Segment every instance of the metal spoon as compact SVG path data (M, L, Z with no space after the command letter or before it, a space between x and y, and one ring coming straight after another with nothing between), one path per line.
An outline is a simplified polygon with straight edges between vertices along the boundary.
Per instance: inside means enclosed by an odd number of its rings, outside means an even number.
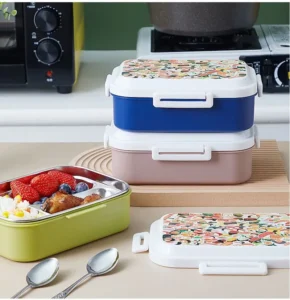
M42 261L32 268L28 273L26 277L26 280L28 285L12 297L12 299L17 298L23 294L26 291L31 288L36 288L41 287L48 284L53 281L56 277L58 273L59 269L59 264L57 259L55 258L49 258L47 259Z
M87 264L87 269L88 273L82 277L73 284L52 298L66 298L73 290L87 279L92 277L104 275L114 269L117 264L119 259L119 255L118 250L114 248L110 248L103 251L99 253L90 259Z

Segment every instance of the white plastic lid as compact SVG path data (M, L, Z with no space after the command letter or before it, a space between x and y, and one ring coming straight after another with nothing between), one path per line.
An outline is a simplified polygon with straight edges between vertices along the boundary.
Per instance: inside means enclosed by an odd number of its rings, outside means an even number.
M214 98L231 98L246 97L254 95L258 93L259 97L262 93L262 84L260 75L256 75L255 71L244 62L239 60L146 60L137 59L124 61L119 67L114 69L112 75L108 75L105 87L107 97L111 94L127 97L148 97L152 98L154 95L163 98L186 99L199 99L210 95Z
M267 275L267 267L274 268L290 268L289 243L289 238L287 235L287 225L289 222L289 214L269 213L215 213L211 214L199 213L171 213L154 222L151 226L149 234L145 232L139 234L144 241L142 246L137 233L134 237L132 251L136 253L145 251L149 249L149 255L152 261L158 264L169 267L186 268L199 268L201 274L256 275ZM278 232L273 234L273 228L279 228ZM242 223L243 228L239 229Z
M236 151L248 149L255 145L255 138L256 140L256 144L259 148L259 142L256 125L251 128L251 129L239 132L229 133L158 133L136 132L123 131L112 125L106 127L104 139L104 146L107 147L109 146L120 150L137 151L151 151L156 148L162 148L174 151L189 151L204 152L204 149L210 149L210 151Z

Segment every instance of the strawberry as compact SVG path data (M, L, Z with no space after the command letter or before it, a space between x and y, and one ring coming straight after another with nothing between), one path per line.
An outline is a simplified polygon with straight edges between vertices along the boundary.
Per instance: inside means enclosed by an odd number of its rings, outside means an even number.
M41 196L46 196L46 197L50 196L58 190L59 185L58 180L54 177L48 174L42 174L35 177L31 180L31 185L34 189L38 191Z
M52 176L58 180L59 184L61 184L65 183L69 185L70 185L71 189L73 189L74 190L76 186L76 182L75 178L71 175L60 171L49 171L48 174Z
M31 180L37 175L31 175L17 179L19 181L26 184L30 184Z
M10 186L9 182L5 182L7 183L1 183L0 186L0 194L4 193L5 191L9 190Z
M32 204L35 202L40 200L40 196L38 192L32 187L17 180L10 182L10 187L12 191L13 197L17 196L15 195L20 195L23 200L26 200Z

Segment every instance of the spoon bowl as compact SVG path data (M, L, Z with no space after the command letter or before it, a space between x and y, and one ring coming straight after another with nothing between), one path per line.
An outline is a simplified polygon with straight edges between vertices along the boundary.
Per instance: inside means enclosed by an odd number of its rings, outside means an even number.
M87 266L87 271L93 276L100 276L105 274L109 272L113 269L114 269L118 262L119 258L119 254L117 249L115 248L111 248L103 251L97 254L88 261Z
M59 269L59 264L57 259L55 258L49 258L47 259L42 261L32 268L28 273L26 277L26 280L28 285L20 291L15 295L11 298L16 298L20 297L23 293L27 291L28 289L41 287L48 284L53 281L56 277L58 273Z
M59 268L59 264L57 259L55 258L50 258L41 262L31 269L27 275L26 280L28 284L29 285L34 288L37 288L48 284L54 280L58 274Z
M88 273L82 277L70 286L52 298L66 298L72 291L86 280L93 277L104 275L108 273L114 269L118 262L119 258L119 254L117 249L115 248L111 248L103 251L97 254L88 261L87 266L87 271Z

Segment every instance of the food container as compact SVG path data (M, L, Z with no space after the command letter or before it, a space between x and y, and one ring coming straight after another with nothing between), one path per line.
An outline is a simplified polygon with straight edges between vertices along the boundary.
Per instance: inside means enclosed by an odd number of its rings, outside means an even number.
M236 184L246 181L251 177L252 169L252 149L255 144L259 147L259 140L256 127L250 129L245 131L233 133L153 133L129 132L121 130L112 125L106 128L104 139L104 147L112 147L112 172L114 176L123 180L131 184Z
M290 214L266 213L177 213L166 215L152 224L150 230L150 234L146 232L134 234L132 249L133 253L149 251L149 257L153 262L162 266L178 268L199 268L200 274L245 275L267 275L267 268L290 268L289 250L290 240Z
M1 238L0 249L0 255L11 260L23 262L35 261L55 254L99 239L108 236L126 229L129 225L130 193L129 185L122 181L96 172L85 168L70 166L60 166L48 170L44 170L34 174L36 175L53 170L59 170L71 174L79 181L85 181L92 187L88 192L101 194L101 200L53 214L45 214L45 216L33 220L13 221L0 217L0 234ZM0 183L0 195L2 196L9 193L11 180Z
M107 96L113 95L114 119L115 126L121 129L131 131L166 132L230 132L246 130L252 127L254 119L254 100L257 93L262 95L262 83L260 75L256 75L254 69L250 67L244 62L237 60L156 60L136 59L125 61L113 71L112 75L108 75L105 86Z

